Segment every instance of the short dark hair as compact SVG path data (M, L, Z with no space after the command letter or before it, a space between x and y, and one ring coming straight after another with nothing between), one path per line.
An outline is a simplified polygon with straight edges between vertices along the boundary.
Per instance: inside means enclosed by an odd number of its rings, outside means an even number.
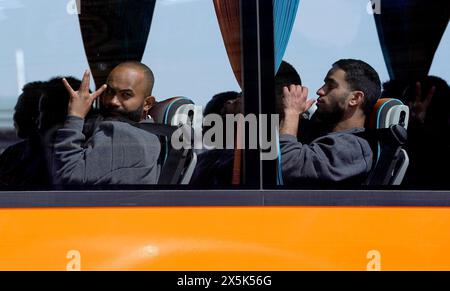
M362 105L362 109L365 115L369 116L373 109L377 101L381 95L381 82L378 74L373 67L363 61L354 59L341 59L333 64L334 68L342 69L345 73L345 79L349 86L351 90L356 90L364 92L364 99Z
M39 81L37 82L32 82L25 85L22 90L23 90L22 94L18 97L13 118L16 128L18 137L23 138L23 139L28 138L37 133L37 122L39 115L39 102L43 93L42 87L44 83Z
M381 98L394 98L403 101L403 96L406 86L403 81L393 79L387 81L383 83L382 88L383 88L381 96Z
M63 83L62 79L65 78L72 88L77 91L81 84L80 80L70 76L64 77L55 77L42 84L43 95L39 104L39 110L40 114L39 119L39 131L42 133L64 123L68 113L68 107L70 96Z
M276 107L276 113L283 115L284 114L283 109L282 101L283 97L283 88L287 86L294 85L302 85L302 82L300 76L294 67L286 61L282 61L279 69L275 77L275 85Z
M209 101L205 107L203 112L204 116L211 114L216 114L221 115L222 110L226 102L230 100L234 100L240 97L240 93L233 91L227 91L229 92L225 92L214 95L210 101Z

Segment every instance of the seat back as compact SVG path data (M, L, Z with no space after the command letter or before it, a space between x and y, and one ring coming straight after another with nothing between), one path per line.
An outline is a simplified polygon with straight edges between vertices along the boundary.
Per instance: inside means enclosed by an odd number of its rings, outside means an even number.
M149 114L152 118L155 124L160 127L167 128L167 131L161 130L165 132L160 135L161 145L161 152L159 162L161 169L158 184L172 185L177 184L189 184L191 177L196 165L197 159L196 154L193 150L193 147L189 148L176 149L172 147L171 140L173 132L185 124L189 125L192 129L195 122L194 118L201 120L201 116L197 117L192 112L194 105L193 101L185 97L174 97L169 99L159 102L150 109ZM193 144L193 136L191 133L191 144Z
M371 115L369 119L368 128L370 129L374 129L389 128L390 125L399 125L406 129L408 124L409 118L409 107L403 104L400 100L392 98L380 98L377 102Z
M369 119L366 132L366 136L370 143L374 154L373 165L371 170L365 183L367 185L400 185L403 179L409 164L409 159L407 153L403 147L406 143L407 139L407 126L409 119L409 108L403 104L400 100L388 98L381 98L377 103Z
M167 125L171 124L173 118L177 112L183 105L194 104L194 102L187 97L174 97L161 101L156 104L150 109L149 114L152 118L156 124L163 124Z

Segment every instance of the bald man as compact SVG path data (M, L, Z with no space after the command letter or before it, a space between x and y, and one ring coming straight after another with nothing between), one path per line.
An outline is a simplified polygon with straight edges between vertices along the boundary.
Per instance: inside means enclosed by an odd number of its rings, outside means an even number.
M107 86L101 97L101 112L104 117L112 117L119 116L127 118L135 122L139 122L147 118L149 109L154 105L155 99L152 95L152 91L154 83L154 77L152 71L148 67L141 63L137 62L129 62L118 65L109 75L107 81Z
M143 121L155 102L155 98L151 95L154 82L153 72L146 66L138 62L128 62L118 65L108 76L107 83L93 93L89 93L90 73L87 69L84 75L80 88L76 92L64 79L63 81L71 97L69 103L68 116L63 127L56 131L52 155L52 167L51 171L54 184L61 185L133 185L156 184L159 176L157 162L160 151L159 138L133 125L135 123ZM96 98L100 98L100 112L102 117L95 122L92 135L87 137L82 133L86 117Z

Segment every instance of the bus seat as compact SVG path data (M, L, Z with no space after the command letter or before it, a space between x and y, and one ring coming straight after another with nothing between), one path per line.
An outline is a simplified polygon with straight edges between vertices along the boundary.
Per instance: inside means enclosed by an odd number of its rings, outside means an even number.
M407 139L407 127L409 119L409 108L403 104L399 99L383 98L377 102L369 119L365 134L373 150L373 155L374 159L372 168L364 185L400 185L403 179L409 164L408 154L403 147L406 143Z
M150 110L149 113L153 120L156 124L160 124L171 125L172 119L175 115L178 109L184 105L191 104L195 103L188 98L184 97L174 97L156 103Z
M183 184L188 184L191 178L197 162L196 154L192 148L188 149L183 149L177 150L172 147L170 139L173 133L177 129L185 124L189 125L193 128L198 125L194 122L199 118L192 113L194 102L188 98L184 97L175 97L159 102L150 109L149 113L155 124L148 127L160 127L159 131L161 139L161 152L159 162L161 166L161 170L158 184L170 185ZM193 135L191 135L191 144L193 144Z

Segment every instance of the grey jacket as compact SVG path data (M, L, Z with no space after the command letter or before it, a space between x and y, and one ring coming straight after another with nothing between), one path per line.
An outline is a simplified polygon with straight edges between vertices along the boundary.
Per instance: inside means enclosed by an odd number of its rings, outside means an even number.
M366 177L372 166L372 151L368 142L355 134L363 132L365 129L358 128L343 131L330 133L326 135L316 139L309 144L303 144L297 141L296 136L286 135L280 135L280 141L282 164L282 173L286 184L308 184L345 182L349 182L355 184L361 184Z
M129 185L156 184L159 176L157 163L160 152L160 143L158 138L154 135L125 122L113 121L101 121L95 128L91 137L87 140L83 133L84 119L72 116L68 116L63 127L56 131L53 153L51 157L52 163L51 171L54 184L63 185Z

